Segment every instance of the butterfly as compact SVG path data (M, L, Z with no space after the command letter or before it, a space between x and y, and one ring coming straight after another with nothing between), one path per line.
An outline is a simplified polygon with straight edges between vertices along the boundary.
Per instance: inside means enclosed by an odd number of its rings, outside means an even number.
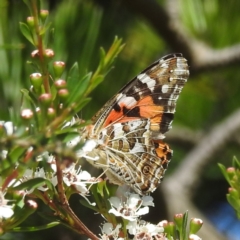
M176 102L183 87L187 81L189 74L187 60L179 53L174 53L163 57L152 64L134 78L106 103L92 119L92 125L85 128L85 143L81 150L83 157L95 166L104 170L110 182L120 185L126 184L130 186L133 190L141 195L145 195L155 190L159 184L167 168L172 156L172 151L169 147L163 140L165 138L164 134L171 128L171 124L174 117Z

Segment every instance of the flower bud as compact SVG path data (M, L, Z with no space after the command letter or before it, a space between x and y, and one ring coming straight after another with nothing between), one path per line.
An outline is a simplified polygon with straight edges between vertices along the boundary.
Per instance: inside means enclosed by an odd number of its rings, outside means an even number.
M43 93L45 94L41 94L39 97L39 101L45 105L45 106L49 106L51 104L52 100L52 95L48 93Z
M240 210L240 203L239 192L234 188L229 188L229 192L226 196L229 203L237 212Z
M172 222L166 222L168 223L163 223L164 232L168 234L166 235L173 236L174 235L175 229L175 224Z
M168 230L171 236L173 236L175 231L175 224L172 222L168 222L168 229L170 230Z
M55 85L57 89L61 89L66 88L67 84L67 82L65 80L59 79L55 81L54 84Z
M234 188L230 187L229 189L228 187L228 191L231 196L232 197L236 199L239 199L239 195L238 191Z
M178 229L181 229L183 224L183 220L184 214L180 213L181 214L175 214L174 216L174 220Z
M203 224L203 221L200 219L196 218L192 218L190 222L190 234L194 234L198 232L201 228Z
M37 49L31 52L31 57L34 58L39 58L39 50Z
M46 58L44 59L48 61L51 60L54 56L54 51L51 49L45 49L43 52L43 57ZM31 56L33 59L38 60L39 60L40 56L39 50L38 49L33 51L32 50Z
M31 30L34 29L34 17L33 16L29 16L28 18L27 16L27 23L28 25Z
M232 180L234 177L236 173L236 169L234 167L230 167L226 169L227 174L230 180Z
M56 115L56 112L54 108L48 108L47 111L47 115L49 118L50 119L54 119Z
M47 10L40 10L40 17L43 23L44 23L49 14L49 11Z
M31 109L23 109L21 112L21 116L23 119L27 119L27 120L32 118L33 117L33 113Z
M168 222L167 220L163 220L161 221L156 225L162 227L163 227L167 226Z
M60 78L65 68L65 63L62 61L55 61L53 64L53 68L55 76L56 79Z
M46 58L50 59L54 57L54 51L51 49L45 49L44 53L43 54Z
M36 91L38 91L41 87L43 82L42 75L39 73L34 73L30 75L30 79L31 83Z
M38 106L36 109L36 113L39 114L41 114L41 110Z
M66 89L61 89L58 91L58 95L61 101L62 100L64 103L66 101L69 95L69 91Z

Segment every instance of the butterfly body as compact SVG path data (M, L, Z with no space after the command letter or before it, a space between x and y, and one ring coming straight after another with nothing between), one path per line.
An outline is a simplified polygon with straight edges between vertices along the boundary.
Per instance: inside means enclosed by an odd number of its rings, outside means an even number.
M137 76L124 87L111 99L102 108L92 119L93 124L86 129L86 142L83 148L84 155L88 161L96 166L104 169L110 181L119 185L126 184L130 186L138 193L143 195L154 191L160 182L172 156L172 151L167 144L163 142L165 132L169 130L173 119L178 97L189 75L188 67L186 59L180 54L172 54L164 57L154 63Z

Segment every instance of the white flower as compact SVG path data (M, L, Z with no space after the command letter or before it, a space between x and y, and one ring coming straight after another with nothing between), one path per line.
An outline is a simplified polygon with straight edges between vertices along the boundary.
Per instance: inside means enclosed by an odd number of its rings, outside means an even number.
M121 226L121 224L118 224L115 228L115 230L112 224L110 223L104 223L102 228L102 232L103 234L101 236L101 240L108 240L112 239L117 240L125 240L122 238L118 238Z
M194 234L192 234L189 236L189 240L202 240L200 237Z
M140 216L148 213L149 209L148 205L152 206L154 205L152 201L150 201L150 198L141 197L137 194L129 194L129 195L126 202L121 202L119 198L115 197L111 197L109 200L112 207L109 211L109 213L111 213L115 215L116 216L120 216L130 221L133 221ZM144 207L141 206L146 206Z
M144 221L132 221L134 222L129 222L127 225L128 232L133 235L134 235L134 240L143 239L152 239L152 236L162 235L163 231L164 233L164 228Z
M45 173L44 168L38 168L35 172L31 169L26 169L23 175L22 180L22 181L26 181L30 179L39 178L43 178L49 180L55 187L57 184L57 178L53 172L46 172ZM47 186L43 184L43 185L38 187L39 190L42 191L47 191L48 189L48 187ZM31 189L33 190L28 192L31 192L35 189Z
M8 151L6 150L2 150L1 154L1 158L4 159L8 158L7 157Z
M143 196L142 199L143 203L141 204L144 206L150 206L154 207L153 198L150 196Z
M1 177L0 178L0 186L1 186L5 185L3 186L5 186L4 190L5 189L8 187L13 186L13 187L18 186L21 182L16 179L14 179L14 178L9 181L5 182L7 180ZM1 193L1 189L3 188L0 187L0 191Z
M7 135L12 135L14 133L15 127L14 127L12 122L8 121L9 122L0 121L0 125L2 125L3 126L5 130Z
M6 204L10 201L4 198L5 193L3 193L0 189L0 222L2 219L6 219L11 217L14 213L15 212L11 209L14 207Z
M86 171L81 171L81 168L76 169L76 165L72 163L70 167L63 170L63 179L64 183L68 186L74 186L77 191L82 195L85 195L88 191L87 184L92 184L97 182L93 182L92 179L91 175Z
M42 153L43 154L37 156L36 159L37 162L44 161L45 161L50 164L54 162L55 165L55 157L53 155L49 154L50 153L46 151Z
M74 138L70 141L66 143L66 146L69 147L73 147L77 145L77 143L78 145L81 139L80 136L78 136Z

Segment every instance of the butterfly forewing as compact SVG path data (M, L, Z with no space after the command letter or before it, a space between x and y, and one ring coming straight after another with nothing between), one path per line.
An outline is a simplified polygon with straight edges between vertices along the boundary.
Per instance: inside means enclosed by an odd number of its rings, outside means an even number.
M129 119L148 118L152 118L152 131L160 131L164 133L168 130L174 114L176 105L176 101L189 75L188 67L186 59L180 54L172 54L166 56L155 62L136 77L120 90L118 94L107 103L97 114L93 119L95 123L95 131L98 131L103 125L104 127L117 122L123 122L131 120Z

